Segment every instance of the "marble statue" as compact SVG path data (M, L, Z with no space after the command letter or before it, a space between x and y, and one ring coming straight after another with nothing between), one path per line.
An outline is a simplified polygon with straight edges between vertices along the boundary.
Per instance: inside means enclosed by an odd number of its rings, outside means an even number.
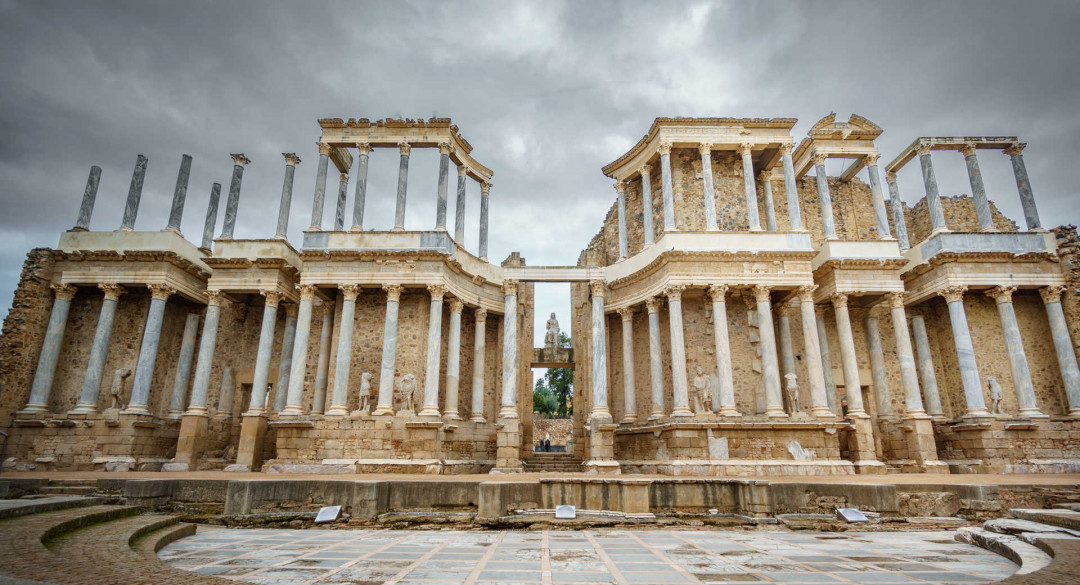
M399 382L399 391L402 402L402 411L411 413L415 411L415 394L417 387L416 377L410 373L404 375Z
M1002 387L994 376L987 376L987 383L990 393L991 409L990 407L991 414L1004 414L1002 407L1003 393Z
M117 410L125 408L123 401L124 382L126 378L130 377L132 373L130 369L126 368L120 368L115 371L113 381L110 390L111 404L109 410Z
M364 371L361 376L361 382L359 392L359 406L358 410L363 413L369 413L371 406L371 391L373 376L371 372Z
M695 390L694 399L694 409L697 414L709 413L713 412L712 403L712 381L710 377L704 374L701 366L696 366L695 373L692 383Z
M789 403L793 414L801 411L798 391L797 378L794 373L789 373L784 375L785 381L785 388L789 396Z
M553 349L559 347L559 338L560 330L558 322L556 318L556 314L552 312L547 322L544 343L545 349Z

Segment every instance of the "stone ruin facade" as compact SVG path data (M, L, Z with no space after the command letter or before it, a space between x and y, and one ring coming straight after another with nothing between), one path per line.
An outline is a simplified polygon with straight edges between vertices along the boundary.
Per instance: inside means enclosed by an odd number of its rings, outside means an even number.
M498 265L486 258L491 175L450 120L322 119L311 220L298 246L286 239L298 155L287 153L276 231L263 239L234 238L247 157L235 153L221 231L215 239L221 185L214 183L200 243L189 242L180 231L192 158L183 156L166 229L135 230L147 159L138 157L119 230L90 230L101 168L92 167L75 227L61 234L57 248L30 251L0 341L0 426L10 435L5 468L201 471L470 473L527 471L534 438L530 393L533 367L574 367L573 455L583 472L729 476L877 473L1059 472L1080 470L1079 250L1075 228L1043 229L1016 137L920 137L885 167L884 187L875 142L882 129L858 115L839 123L830 114L796 144L790 133L796 119L658 118L641 141L602 171L615 181L616 202L575 266L529 266L517 252ZM532 347L535 282L571 282L572 347ZM400 158L394 226L364 225L369 152L374 148L397 148ZM440 150L434 227L405 228L410 152L417 147ZM1002 151L1011 158L1026 227L1023 232L988 200L977 161L977 151ZM960 152L967 166L972 196L944 197L937 190L932 151ZM918 157L926 196L911 207L902 201L895 172ZM463 247L467 186L481 185L478 250ZM332 227L324 226L330 165L339 173ZM451 163L457 170L454 232L447 229ZM840 176L828 177L823 162L829 157L851 160Z

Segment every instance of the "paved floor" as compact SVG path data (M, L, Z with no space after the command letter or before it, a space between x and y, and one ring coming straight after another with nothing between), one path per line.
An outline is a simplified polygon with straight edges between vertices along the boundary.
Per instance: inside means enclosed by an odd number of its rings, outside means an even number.
M158 554L171 566L250 583L284 585L361 583L367 585L421 584L452 585L617 583L629 585L703 583L870 584L983 583L1004 579L1018 569L1008 560L977 547L956 543L949 532L857 533L694 531L565 531L521 532L346 530L250 530L200 529L198 534L169 545Z

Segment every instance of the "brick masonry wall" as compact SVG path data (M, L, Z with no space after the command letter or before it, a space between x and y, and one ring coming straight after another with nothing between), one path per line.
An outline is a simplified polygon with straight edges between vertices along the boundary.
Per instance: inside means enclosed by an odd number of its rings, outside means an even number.
M23 407L28 399L31 385L52 305L53 293L50 288L54 263L50 248L35 248L28 253L14 295L12 307L4 320L2 333L0 337L0 427L10 427L13 412Z

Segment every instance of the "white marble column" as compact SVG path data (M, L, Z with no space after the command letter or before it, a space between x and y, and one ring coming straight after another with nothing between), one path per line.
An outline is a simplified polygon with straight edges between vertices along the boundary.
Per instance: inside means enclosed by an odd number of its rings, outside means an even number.
M343 231L346 217L347 189L349 176L348 171L341 171L339 177L339 187L336 202L334 231Z
M625 199L625 191L626 183L618 180L615 184L615 189L617 193L617 211L618 233L618 248L619 260L625 259L628 255L627 228L626 208Z
M781 384L784 393L790 396L799 392L796 378L789 378L788 374L796 375L790 323L787 303L781 303L776 307L777 326L780 361ZM791 404L792 410L790 414L797 414L793 404Z
M91 218L95 204L98 189L100 180L101 170L99 166L94 165L91 168L84 191L79 213L76 224L70 231L88 231Z
M207 290L206 294L208 302L205 315L202 336L200 342L194 377L190 402L184 415L206 415L207 411L206 407L209 383L214 356L216 352L216 342L221 308L227 302L223 291L217 290Z
M234 369L228 366L223 369L217 407L215 414L215 418L232 418L233 400L236 384Z
M195 351L195 345L198 334L199 315L192 313L186 316L184 331L182 337L180 352L178 358L176 372L174 378L174 386L169 409L166 414L166 418L178 419L183 415L186 407L188 388Z
M324 213L325 199L326 179L331 149L331 145L320 142L318 145L319 155L315 189L313 197L313 202L311 224L309 228L310 231L317 231L321 230L321 225Z
M275 238L283 240L287 240L287 233L291 206L291 202L296 165L300 163L301 159L294 153L282 153L285 159L286 165L280 201Z
M484 416L485 357L486 353L486 322L487 310L478 307L474 312L475 324L473 370L471 396L471 411L470 421L481 423L487 422Z
M703 194L706 224L706 230L719 230L715 206L715 199L714 180L711 157L712 144L708 143L701 143L699 146L699 152L702 162Z
M261 290L260 292L265 298L255 365L249 406L244 416L260 416L266 411L266 398L273 343L275 335L276 317L281 296L277 291L269 290Z
M243 153L235 153L230 155L232 157L234 164L229 193L227 198L223 223L223 228L219 239L233 239L237 219L239 200L244 169L246 165L252 162Z
M100 283L99 287L104 292L104 296L95 334L78 404L69 414L92 414L98 412L97 403L100 390L100 386L106 360L119 297L125 292L123 288L115 283Z
M624 404L624 415L620 423L631 424L636 422L638 418L637 414L633 346L633 307L624 307L617 310L621 318L622 326L621 336L622 340L622 357L623 365L622 369Z
M814 151L810 156L815 167L816 177L816 182L824 228L825 240L834 240L838 239L836 231L834 217L832 207L831 195L828 182L828 178L825 167L826 154Z
M603 422L610 422L612 418L608 404L607 367L607 346L605 304L605 286L604 281L590 281L591 301L591 329L592 337L591 342L592 354L591 391L592 407L589 416L589 420L599 419Z
M938 190L936 178L932 163L930 144L920 144L917 149L921 167L928 210L932 226L931 235L948 231Z
M436 221L435 231L446 232L449 163L450 164L449 156L452 150L452 146L448 143L439 143L440 158L439 169L437 184L437 198Z
M849 299L846 294L839 293L832 295L831 300L834 310L843 370L845 394L847 401L847 416L866 417L862 396L858 362L847 304Z
M280 411L280 415L289 416L300 415L304 414L303 400L305 376L307 369L307 360L314 300L316 295L317 286L308 284L297 285L300 296L293 353L286 405L284 410Z
M55 297L31 388L31 392L27 405L19 412L23 414L44 413L49 412L48 404L68 318L71 302L77 290L75 286L67 284L56 284L52 286Z
M828 398L822 363L822 355L814 301L814 295L817 285L807 285L797 289L798 298L804 343L804 354L808 378L808 382L811 398L811 415L821 418L831 418L833 414Z
M923 315L913 315L911 321L912 334L914 338L917 358L919 378L923 393L925 406L928 414L933 417L944 417L933 361Z
M711 285L708 290L708 294L711 300L715 354L717 363L718 384L714 389L713 403L717 414L723 416L736 417L741 416L736 406L733 383L733 376L727 315L726 298L729 287L725 285Z
M874 211L877 230L881 240L893 240L888 220L888 214L880 182L880 176L878 168L879 154L866 155L866 161L872 197L872 203Z
M775 419L789 416L784 410L781 390L777 347L773 322L770 293L770 288L762 285L755 285L752 290L758 315L763 375L763 382L766 400L766 415Z
M404 222L405 222L406 202L408 173L411 147L407 142L398 143L400 153L399 166L399 171L395 211L395 223L392 231L405 231Z
M673 231L677 229L676 225L673 198L673 180L670 159L670 155L672 147L670 143L661 143L659 147L662 187L662 196L664 227L664 232Z
M824 383L826 397L829 410L833 413L839 415L841 411L836 403L836 385L834 380L829 341L824 314L824 308L821 311L815 310L816 323L818 344L820 351L821 366Z
M1010 157L1027 227L1028 231L1045 231L1042 227L1028 176L1021 152L1027 145L1022 143L1015 143L1003 151Z
M326 416L345 416L349 414L348 407L348 395L351 366L356 300L360 292L360 286L356 284L340 284L338 288L342 299L342 310L341 319L338 325L338 336L332 397L330 407L326 412Z
M944 297L947 301L955 347L966 401L966 416L989 416L986 406L972 341L963 303L963 296L967 289L967 286L951 286L940 290L938 294Z
M488 261L488 245L489 223L489 202L491 183L485 181L481 183L480 215L478 253L479 257L482 261Z
M1057 355L1059 367L1064 384L1067 403L1067 416L1080 416L1080 367L1078 367L1076 356L1061 303L1061 295L1067 288L1063 286L1052 286L1038 289L1045 305L1050 327L1050 331Z
M866 314L865 324L874 390L877 406L877 416L882 417L888 417L894 414L891 403L891 397L880 334L878 316L875 311L871 311Z
M974 142L968 142L961 148L961 152L964 156L980 231L985 232L993 232L998 231L994 225L992 215L976 153L976 148Z
M464 248L465 221L466 201L466 190L468 174L468 168L463 164L458 166L458 177L456 193L455 222L455 231L454 240Z
M349 231L358 232L363 232L365 206L366 202L366 188L368 171L369 157L372 147L366 142L356 142L357 152L357 163L352 225Z
M649 166L645 164L638 169L641 178L641 182L643 230L644 242L643 247L646 247L654 243L653 211L652 196L652 192Z
M908 417L915 415L921 416L926 414L921 395L910 334L908 328L904 300L904 293L900 292L889 293L889 303L900 372L905 401L905 410Z
M377 405L372 416L393 415L393 395L395 380L397 335L400 298L403 288L401 284L387 284L382 287L387 293L387 302L385 312L384 333L382 346L383 350L381 364Z
M278 376L273 388L274 392L274 412L280 412L285 408L288 388L291 375L294 344L296 337L296 330L298 307L296 303L289 303L284 306L286 315L278 368Z
M801 232L807 231L802 222L800 201L798 193L796 180L791 156L792 148L792 144L781 144L780 149L782 156L782 162L785 190L791 231Z
M689 390L681 298L685 285L670 285L663 291L668 300L673 392L673 402L672 417L690 417L694 415L689 404Z
M504 303L502 383L500 409L497 418L518 419L517 406L517 366L518 362L517 347L517 327L518 321L517 290L520 282L513 280L503 280Z
M145 325L129 403L123 412L127 414L150 415L148 408L149 398L160 338L167 298L177 290L162 284L148 284L152 296Z
M738 151L742 160L742 170L744 181L744 189L746 202L749 227L749 231L762 231L760 220L757 193L754 179L755 175L753 170L752 155L752 150L753 144L749 143L744 143L739 146Z
M651 297L645 300L648 314L651 400L652 404L649 420L655 420L665 416L663 377L659 317L659 310L663 301L655 297Z
M775 208L773 199L771 171L762 171L760 175L766 211L766 230L773 232L777 231L777 226Z
M423 406L418 415L436 417L441 416L439 409L439 374L441 363L443 297L447 288L441 284L430 284L427 288L431 297L429 315L429 325L425 373Z
M186 200L186 193L189 181L192 159L191 155L183 154L175 185L168 223L165 229L180 234L180 227Z
M131 181L123 213L121 226L118 231L133 231L140 203L148 159L143 155L139 153Z
M328 385L329 364L335 307L335 302L323 302L319 307L321 315L320 340L313 400L311 414L323 414L326 408Z
M200 251L209 256L212 252L213 234L216 224L217 214L220 196L221 187L220 183L213 183L207 206L207 210L204 222L204 228L200 247Z
M444 418L448 420L460 420L458 405L459 401L460 365L461 346L460 348L461 316L464 306L462 300L458 298L452 298L449 302L450 313L446 381L446 391L443 414Z
M1039 411L1021 336L1013 307L1012 295L1016 291L1016 286L998 286L985 293L995 299L1003 332L1006 348L1017 396L1018 414L1025 417L1047 417Z
M890 195L890 203L898 241L901 251L905 251L910 249L910 244L907 230L906 221L903 211L903 206L898 189L897 178L895 172L886 172L886 179Z

